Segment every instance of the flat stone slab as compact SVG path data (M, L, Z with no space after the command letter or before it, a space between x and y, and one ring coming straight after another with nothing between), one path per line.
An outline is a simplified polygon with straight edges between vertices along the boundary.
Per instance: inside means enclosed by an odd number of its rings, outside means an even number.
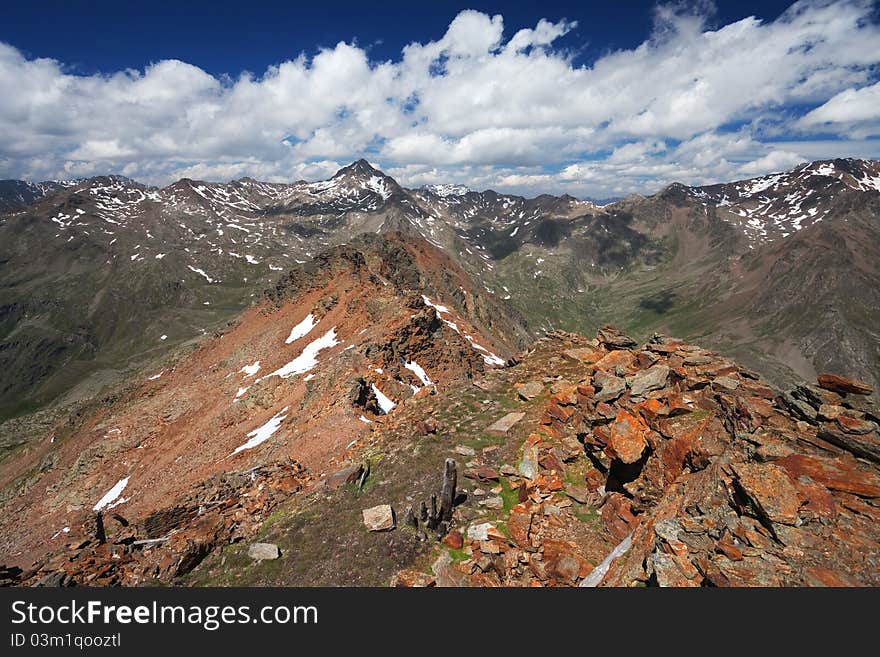
M363 522L369 531L385 531L394 529L395 525L394 511L388 503L363 510Z
M819 387L835 392L855 394L868 395L872 394L873 390L871 386L864 382L857 380L833 374L820 374L817 379Z
M529 401L538 396L543 392L544 386L541 382L535 381L530 381L518 387L517 392L520 398L526 401Z
M467 537L472 540L483 541L489 540L489 530L495 527L490 523L482 523L480 524L471 525L467 530Z
M272 560L280 558L280 549L276 544L266 543L256 543L249 546L248 555L251 559L258 560Z
M504 416L491 425L486 430L487 432L499 435L504 435L508 433L511 428L525 417L525 413L521 412L514 412Z

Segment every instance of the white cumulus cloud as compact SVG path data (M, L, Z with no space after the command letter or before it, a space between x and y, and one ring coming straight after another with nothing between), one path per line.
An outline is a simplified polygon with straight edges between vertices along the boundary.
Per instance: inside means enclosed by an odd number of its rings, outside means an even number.
M118 172L150 183L166 184L181 176L220 180L248 175L267 180L320 179L354 158L366 156L409 185L447 181L522 193L560 192L601 197L654 190L675 179L690 183L711 182L786 168L802 159L838 155L844 143L853 155L880 156L875 138L880 130L880 84L877 80L880 32L868 0L803 0L770 23L751 17L718 27L709 27L710 5L660 5L655 12L655 27L637 47L613 51L587 63L579 63L571 51L557 46L559 39L590 41L589 25L550 18L510 31L502 18L470 10L460 12L436 41L409 43L394 61L374 61L352 40L270 66L263 74L216 77L188 63L170 59L108 75L78 75L56 60L28 57L10 45L0 43L0 177L56 178Z

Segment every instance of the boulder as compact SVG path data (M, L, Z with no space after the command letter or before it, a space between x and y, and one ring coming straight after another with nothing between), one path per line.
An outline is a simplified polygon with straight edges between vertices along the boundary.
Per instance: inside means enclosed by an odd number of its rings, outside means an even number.
M837 431L829 423L820 428L817 434L819 438L848 451L854 455L880 464L880 442L876 433L870 432L864 435L854 431Z
M712 385L717 388L721 388L730 391L736 390L739 386L739 382L735 379L725 376L720 376L713 379Z
M669 367L662 365L658 365L638 373L627 380L630 388L631 395L635 397L641 397L651 391L661 389L665 387L669 376Z
M635 361L635 356L631 351L625 350L612 350L592 366L598 371L609 371L620 372L628 370L632 366Z
M562 354L565 358L574 362L589 364L595 363L604 356L603 352L588 348L573 348L562 351Z
M280 558L280 549L276 544L268 543L254 543L249 548L248 555L251 559L259 561L264 560L272 560Z
M525 413L519 412L515 413L510 413L504 416L485 429L487 432L498 435L505 435L509 432L511 428L525 417Z
M395 518L393 508L387 504L383 504L363 510L363 520L364 524L369 531L377 532L390 530L395 528Z
M630 464L639 460L647 446L646 436L648 429L641 419L622 408L617 414L610 430L609 446L623 463Z
M337 489L346 484L354 483L362 473L362 465L359 464L355 465L349 465L341 469L327 477L326 482L327 487L333 489Z
M460 531L456 530L453 530L446 535L443 540L443 544L452 549L461 549L463 546L463 537Z
M797 524L800 503L797 490L785 470L772 464L739 463L733 466L737 480L741 488L755 506L758 513L771 521L789 525Z
M593 380L594 384L600 391L594 396L595 402L605 402L614 400L621 395L626 388L626 379L608 373L603 371L598 371Z
M597 338L600 343L613 349L630 349L638 345L636 341L622 333L611 325L604 325L599 330L597 334Z

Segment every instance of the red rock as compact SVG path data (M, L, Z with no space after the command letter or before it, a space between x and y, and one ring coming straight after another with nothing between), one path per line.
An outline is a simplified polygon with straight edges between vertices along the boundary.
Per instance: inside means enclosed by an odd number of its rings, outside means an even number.
M774 522L790 525L796 524L798 520L798 512L800 505L797 490L785 470L772 464L760 464L738 463L732 466L738 482L745 493L758 508L759 512Z
M605 402L599 402L596 406L596 410L601 416L609 419L615 417L616 413L615 409L609 404Z
M574 413L573 409L567 406L561 406L551 402L545 408L545 414L551 418L556 419L562 422L568 421Z
M391 587L429 587L436 585L436 579L429 574L413 570L403 570L394 575L390 584Z
M533 555L533 557L529 562L529 569L539 581L545 582L549 580L550 576L547 571L547 565L543 559L539 559L533 558L537 555ZM540 586L542 585L538 584L536 585Z
M571 388L552 394L549 400L559 406L575 405L578 402L576 388L573 385Z
M740 391L749 395L767 400L772 400L779 394L772 388L757 382L747 381L741 381L739 388Z
M534 481L535 487L542 491L554 491L563 490L564 484L562 477L556 473L549 474L539 474Z
M460 531L456 530L452 530L446 535L443 540L444 545L453 549L461 549L463 546L463 536Z
M547 470L552 470L558 472L564 472L564 467L562 463L553 452L546 451L542 451L539 456L538 463L541 467Z
M824 421L833 421L840 415L845 413L846 409L842 406L827 404L821 404L818 412L817 419Z
M834 587L838 588L843 587L851 587L857 584L841 573L837 573L827 568L819 566L812 566L807 571L807 584L811 586Z
M586 364L590 364L594 363L603 357L604 352L588 348L573 348L562 351L562 355L566 358L572 361Z
M595 468L591 468L585 475L585 481L591 490L595 490L602 486L605 480L601 472Z
M669 395L666 400L667 414L669 417L673 417L693 412L693 410L690 405L684 400L680 394L674 393Z
M665 354L674 354L684 343L679 340L668 338L663 342L652 342L647 345L647 348L654 353Z
M775 464L785 469L793 479L797 480L800 476L805 475L829 489L851 493L862 497L873 498L880 497L880 478L876 473L860 470L853 459L837 458L827 458L796 454L775 461Z
M417 430L420 435L426 435L438 433L440 427L439 423L435 420L430 418L426 420L416 422L415 425Z
M436 579L436 586L441 587L458 587L469 586L468 578L459 570L454 565L448 552L443 551L433 565L432 570Z
M741 550L730 542L724 541L718 541L716 544L716 551L723 554L733 561L741 561L743 558L743 554Z
M525 504L518 504L512 508L508 521L508 532L512 541L520 547L525 548L531 545L529 537L532 521L532 513L527 509Z
M633 515L629 501L622 494L614 492L608 495L607 500L602 507L601 514L601 518L604 526L617 541L621 541L630 533L632 526L638 519Z
M576 388L578 394L588 398L594 397L595 393L595 389L592 385L579 384Z
M833 497L827 488L816 482L807 475L803 475L794 480L794 484L797 490L799 498L804 508L819 516L830 519L836 518L837 514L837 508Z
M517 499L518 503L524 503L528 499L529 495L529 491L530 487L525 480L520 482L517 491Z
M610 438L610 428L606 425L601 425L593 427L592 433L587 435L586 440L591 443L603 447L607 445Z
M537 430L551 438L562 438L566 433L565 425L558 420L549 416L545 413L542 419L543 424Z
M346 484L352 483L357 480L362 471L362 465L350 465L343 468L327 477L326 482L327 487L333 489L337 489Z
M506 535L494 526L488 527L486 532L487 538L491 541L506 543L507 539Z
M618 459L627 464L633 463L639 460L648 444L646 437L648 428L641 419L629 413L624 409L620 409L610 429L610 436L608 445L614 452Z
M680 557L659 552L655 552L650 558L656 580L661 587L699 587L703 578L686 557Z
M464 472L463 476L470 479L474 479L482 481L498 481L500 477L499 473L494 469L488 466L482 465Z
M651 421L662 415L666 415L668 411L667 405L657 399L649 399L638 404L634 407L646 420Z
M636 341L622 333L617 329L611 325L605 323L597 332L597 340L602 344L615 349L629 349L637 346Z
M873 388L869 385L861 381L833 374L822 374L817 377L818 385L822 388L835 392L868 395L872 394Z
M490 587L500 587L501 583L497 574L493 571L485 573L476 573L470 576L470 585L473 587L481 587L485 588Z
M662 461L665 481L667 485L672 483L681 473L685 462L690 454L693 447L692 441L693 439L693 434L685 434L676 437L668 441L661 449L659 455Z
M752 396L750 397L737 397L737 406L748 414L752 418L767 418L774 414L775 409L772 403L765 398L758 396Z
M592 366L597 370L606 371L620 369L627 370L633 365L635 358L631 351L624 350L615 350L610 352Z
M838 415L835 419L837 423L844 432L860 435L867 434L874 430L875 426L873 423L845 415Z
M579 577L583 576L592 570L592 565L577 552L578 547L576 543L562 540L548 538L543 541L542 545L544 549L543 560L546 566L546 573L556 578L558 582L568 585L573 585Z
M837 501L843 507L871 519L872 522L880 524L880 509L870 504L865 503L862 499L853 495L844 493L839 493L839 497Z

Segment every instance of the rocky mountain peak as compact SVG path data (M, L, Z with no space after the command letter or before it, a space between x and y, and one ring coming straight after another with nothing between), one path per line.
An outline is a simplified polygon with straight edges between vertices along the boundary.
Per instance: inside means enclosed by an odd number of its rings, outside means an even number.
M371 165L366 159L361 158L338 170L331 179L346 178L368 179L372 177L390 178L385 173Z

